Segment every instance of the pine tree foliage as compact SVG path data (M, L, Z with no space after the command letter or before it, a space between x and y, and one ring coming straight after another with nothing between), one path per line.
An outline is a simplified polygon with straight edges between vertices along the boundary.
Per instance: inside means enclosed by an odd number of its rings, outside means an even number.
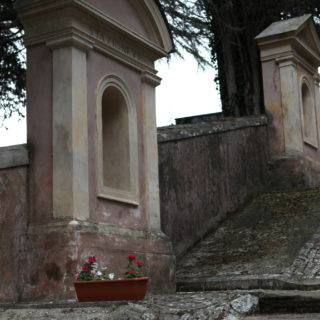
M26 92L25 88L26 84L25 77L26 79L25 64L24 47L22 39L23 33L23 28L17 18L14 8L14 0L0 0L0 97L0 119L3 120L10 117L15 112L22 116L23 116L23 107L25 106Z
M178 54L184 49L196 58L200 66L204 67L212 62L217 69L216 83L219 85L224 115L239 116L263 113L263 99L261 69L258 49L254 37L271 23L281 19L285 19L307 13L313 13L316 23L320 24L320 5L319 0L157 0L162 4L172 30ZM10 117L14 111L22 115L20 107L25 105L25 64L24 49L22 40L23 28L17 18L14 8L14 0L0 0L0 119ZM207 60L201 49L208 44L211 52L211 61Z
M200 64L204 62L200 52L201 46L208 41L211 51L211 58L217 69L216 82L219 86L223 111L226 116L242 116L263 113L263 97L261 67L258 48L254 39L260 32L273 22L312 12L316 22L320 23L320 5L319 0L160 0L163 6L169 22L172 28L174 38L177 44L177 49L182 48L194 55Z
M209 21L206 20L206 14L200 1L196 0L159 0L166 14L174 40L176 51L175 51L180 57L184 57L182 53L184 50L194 56L202 69L209 64L212 62L201 54L201 48L205 47L205 45L211 37L209 26Z

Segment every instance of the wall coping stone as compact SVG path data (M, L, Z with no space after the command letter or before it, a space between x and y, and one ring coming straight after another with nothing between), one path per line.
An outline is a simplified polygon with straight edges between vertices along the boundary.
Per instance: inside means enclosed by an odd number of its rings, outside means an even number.
M28 149L26 144L19 144L21 145L16 145L4 147L0 147L0 169L2 169L20 166L24 166L29 164L29 158Z
M162 127L158 127L158 143L161 143L186 139L194 138L200 136L210 135L219 133L247 128L251 127L264 126L268 124L268 120L266 116L262 115L255 116L236 118L223 118L216 121L196 123L197 124L174 125Z

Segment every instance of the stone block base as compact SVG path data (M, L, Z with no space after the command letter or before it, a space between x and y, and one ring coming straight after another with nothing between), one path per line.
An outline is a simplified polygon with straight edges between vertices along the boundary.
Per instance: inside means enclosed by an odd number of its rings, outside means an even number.
M20 262L21 269L20 300L25 301L60 300L75 299L75 294L73 283L77 272L89 256L96 255L100 267L107 266L111 272L115 272L116 277L122 277L127 264L127 256L130 252L146 263L146 274L151 277L149 292L168 293L175 291L175 259L172 254L170 242L162 233L157 234L153 233L92 222L60 220L46 224L30 226L26 246Z
M299 190L319 187L320 183L320 163L308 158L303 155L296 155L294 156L289 156L276 158L272 159L269 163L268 183L266 186L266 190L278 191Z

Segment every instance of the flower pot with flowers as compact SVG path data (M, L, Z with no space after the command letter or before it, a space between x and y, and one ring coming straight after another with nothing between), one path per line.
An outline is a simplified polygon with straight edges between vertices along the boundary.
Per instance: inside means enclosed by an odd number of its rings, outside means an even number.
M142 276L144 263L136 259L136 255L129 254L127 258L128 260L127 270L124 275L124 278L115 278L114 273L110 273L106 267L99 269L96 257L93 256L89 257L87 262L82 266L82 270L77 275L74 284L78 300L81 302L90 301L107 301L130 300L143 300L147 290L148 277Z

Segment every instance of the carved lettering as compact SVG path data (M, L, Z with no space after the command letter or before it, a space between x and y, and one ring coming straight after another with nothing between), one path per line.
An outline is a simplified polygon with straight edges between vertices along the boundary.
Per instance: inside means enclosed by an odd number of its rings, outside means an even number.
M123 54L133 59L141 62L145 62L145 60L143 56L142 56L138 53L125 44L118 41L106 34L102 32L91 27L90 28L90 35L94 38L102 42L106 45Z

